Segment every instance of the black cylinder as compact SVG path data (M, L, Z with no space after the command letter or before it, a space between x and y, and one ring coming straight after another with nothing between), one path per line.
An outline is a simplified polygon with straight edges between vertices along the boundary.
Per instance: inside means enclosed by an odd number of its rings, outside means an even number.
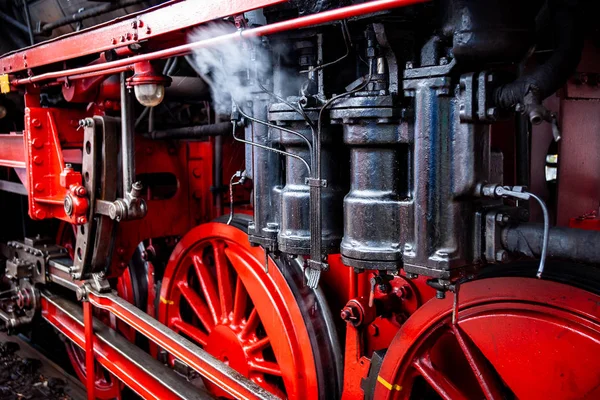
M569 228L557 227L550 228L547 257L553 259L558 259L590 264L600 264L600 232ZM539 257L541 253L543 238L543 225L539 224L523 224L518 226L506 228L502 234L502 245L510 252L529 257Z
M310 254L310 187L306 184L306 180L309 176L305 164L293 157L286 157L285 164L285 185L281 192L281 211L280 230L278 236L279 249L283 252L291 254ZM339 151L334 151L334 147L341 148L341 135L332 134L331 127L324 127L322 133L322 142L321 163L322 179L327 180L327 186L323 188L321 193L322 221L321 237L323 250L328 253L338 252L342 234L342 210L341 205L344 193L340 176L342 160ZM299 133L310 142L312 142L312 131L303 116L282 103L272 104L269 116L270 121ZM286 152L299 156L311 166L310 152L305 139L288 132L280 131L279 142ZM306 114L311 120L316 121L318 117L318 110L306 110Z
M282 185L282 159L280 154L255 146L247 146L252 161L251 170L251 176L253 183L254 217L248 228L249 239L251 243L261 245L271 251L277 251L277 234L279 230L280 210L280 196ZM253 123L247 127L245 136L246 140L268 147L279 147L277 133L263 124ZM264 121L267 119L269 97L266 93L256 94L252 102L252 114L254 118Z
M402 212L401 201L406 199L408 190L408 146L401 144L401 132L397 109L391 107L392 99L388 96L354 97L335 105L330 113L333 122L342 123L344 130L344 142L350 149L350 190L344 199L344 235L340 248L344 264L359 269L395 270L401 265L403 252L401 237Z

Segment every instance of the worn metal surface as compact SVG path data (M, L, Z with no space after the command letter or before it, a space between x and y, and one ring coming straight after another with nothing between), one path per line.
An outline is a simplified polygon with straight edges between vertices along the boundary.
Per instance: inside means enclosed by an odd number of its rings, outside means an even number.
M560 227L551 227L549 237L547 257L551 258L591 264L595 267L600 261L600 250L597 244L600 240L600 232L593 230L588 230ZM508 251L528 257L535 258L540 256L542 247L543 225L537 224L520 224L522 225L506 228L502 233L502 244Z
M490 159L489 127L482 124L461 122L459 110L472 100L470 96L465 99L461 98L462 91L455 92L451 73L453 66L449 64L444 66L406 70L404 85L405 94L414 98L415 115L414 134L414 144L412 156L412 180L410 198L405 207L410 215L406 225L403 260L405 271L441 278L450 276L450 269L471 264L476 260L479 249L474 246L475 239L472 234L475 209L471 197L476 184L489 180ZM419 72L424 75L418 80Z
M330 114L334 123L343 124L344 144L350 148L350 191L344 199L344 236L340 247L344 263L351 267L363 269L398 269L402 260L402 247L401 226L406 219L399 204L408 198L410 189L409 176L410 167L409 144L411 140L407 124L400 122L400 109L394 106L391 95L363 95L336 102Z
M254 186L254 213L253 222L248 226L249 240L253 243L260 244L270 251L275 251L277 247L277 236L280 226L281 191L283 184L283 172L281 168L282 158L280 154L255 146L250 146L246 154L250 153L251 167L251 176ZM276 135L264 124L253 122L245 128L245 140L269 147L278 147ZM262 121L267 121L269 95L261 91L256 94L252 102L252 117Z
M307 183L308 172L304 164L297 159L290 157L285 157L285 184L281 192L281 205L280 228L278 239L280 251L291 254L310 254L310 187ZM321 178L327 181L327 186L321 189L322 214L321 234L323 251L327 253L337 252L341 240L342 224L341 205L343 194L343 183L344 163L341 156L345 154L340 151L340 134L335 127L327 127L322 130L322 146L321 155L322 171ZM278 141L286 152L299 156L311 165L311 155L306 140L312 143L312 131L303 116L283 103L271 104L269 115L269 120L294 131L305 137L306 141L288 132L272 130L272 134L279 137ZM316 121L318 117L317 109L305 109L305 113L310 120Z

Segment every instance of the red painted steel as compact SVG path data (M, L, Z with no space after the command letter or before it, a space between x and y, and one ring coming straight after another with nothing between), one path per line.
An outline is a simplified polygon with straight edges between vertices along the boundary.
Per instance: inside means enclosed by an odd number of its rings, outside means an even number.
M144 369L128 358L123 356L109 345L100 340L94 340L94 352L96 360L100 364L114 375L119 377L124 383L145 399L159 400L170 399L174 398L174 394L158 381L151 378ZM86 347L85 330L81 322L74 319L61 311L50 301L42 296L41 302L42 316L69 340L73 341L76 345L82 349Z
M85 342L85 361L87 371L95 371L94 346L93 316L92 306L89 301L84 301L83 304L84 320ZM95 384L96 386L95 374L87 374L86 387L88 398L88 400L95 400Z
M214 356L275 395L290 399L318 398L318 388L315 361L311 350L308 332L293 294L280 271L270 260L269 274L264 271L265 254L262 249L250 246L246 234L238 229L221 223L208 223L192 229L178 244L172 254L161 284L158 320L175 331L184 334ZM217 396L225 396L225 392L209 383L207 387ZM185 307L191 307L194 317L181 313Z
M79 111L34 107L27 107L25 111L25 127L24 140L26 151L26 162L29 196L29 215L33 219L57 218L75 224L84 224L87 220L88 202L80 173L66 167L64 160L60 140L64 137L83 136L77 130L79 120L84 117L85 113ZM64 203L68 195L72 200L72 214L68 215L65 210Z
M113 20L85 30L62 36L4 56L0 60L0 70L4 73L13 73L51 64L74 59L82 56L94 54L127 46L167 34L174 34L206 22L231 15L284 2L285 0L244 0L210 1L200 4L195 0L172 1L135 14Z
M24 141L24 136L20 134L13 133L7 134L0 135L0 166L3 166L13 168L26 168L25 151L27 145Z
M25 85L63 77L82 76L86 78L86 74L134 65L135 63L189 54L192 50L212 46L217 46L230 40L236 40L246 37L259 37L296 29L300 29L339 20L411 5L426 2L430 0L375 0L366 3L344 7L271 24L256 28L249 29L204 40L190 43L146 54L100 64L96 64L72 69L47 73L22 79L17 79L10 82L14 86Z
M445 300L432 300L417 311L401 328L387 351L380 371L375 393L377 399L407 399L419 389L415 384L417 377L423 378L436 393L444 399L502 398L500 392L509 391L518 399L544 399L555 398L566 399L597 398L600 394L600 360L597 356L600 351L600 296L564 284L527 278L494 278L469 283L461 286L457 326L452 326L451 319L453 295L449 295Z
M200 349L194 350L190 342L183 338L175 339L164 333L168 328L156 321L151 322L135 313L109 296L104 296L91 292L87 296L94 306L107 310L123 321L131 326L158 345L196 371L201 375L237 399L252 399L257 397L277 399L277 396L269 396L261 390L259 386L246 384L241 382L242 375L224 373L227 366L208 354L199 354ZM205 361L210 358L210 363ZM129 384L126 380L124 383Z

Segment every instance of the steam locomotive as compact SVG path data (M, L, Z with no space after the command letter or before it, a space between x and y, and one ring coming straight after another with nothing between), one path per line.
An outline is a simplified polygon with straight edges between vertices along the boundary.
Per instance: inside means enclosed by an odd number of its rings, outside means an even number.
M199 399L576 399L600 397L600 224L599 219L600 31L595 20L599 6L582 0L296 0L44 1L6 1L1 4L0 77L0 273L0 329L27 337L56 361L68 365L85 384L90 398Z

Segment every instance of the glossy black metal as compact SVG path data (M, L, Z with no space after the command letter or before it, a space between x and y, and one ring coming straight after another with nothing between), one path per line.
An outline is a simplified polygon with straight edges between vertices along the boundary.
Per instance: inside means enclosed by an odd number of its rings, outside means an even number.
M490 160L489 127L480 123L464 122L465 110L474 109L471 92L466 90L465 80L473 79L473 74L468 74L459 80L453 62L447 65L406 71L404 83L405 96L413 97L415 113L414 128L414 141L411 158L413 173L411 187L410 200L402 205L410 216L403 221L405 243L403 257L404 267L407 272L442 278L450 278L452 269L472 264L478 251L473 231L476 206L471 195L477 183L489 180Z
M208 140L209 137L225 135L226 134L230 134L232 127L231 122L220 122L212 124L194 126L170 129L161 131L156 131L148 132L145 136L152 139L158 140L162 140L166 139L171 140Z
M300 160L290 157L286 157L285 172L285 185L281 193L281 218L280 231L278 237L279 249L283 252L291 254L310 254L311 245L310 218L310 188L306 180L309 176L306 167ZM335 128L327 127L322 130L321 167L321 178L328 183L321 190L322 223L321 228L322 250L327 253L337 252L342 234L342 215L341 204L344 193L341 176L344 153L339 151L341 144L341 136ZM312 142L312 130L303 116L282 102L271 105L269 116L270 121L299 133ZM279 141L286 152L300 156L311 166L311 154L306 142L299 137L283 131L279 131ZM306 109L306 116L315 122L318 117L318 109Z
M401 226L406 219L402 213L401 204L408 197L409 185L409 138L407 125L400 122L400 109L393 107L393 99L391 95L379 95L371 93L336 102L331 111L332 122L343 124L345 144L350 147L350 191L344 199L344 234L340 251L346 265L359 269L397 270L402 263Z
M539 5L539 1L499 0L445 0L445 13L443 33L452 40L452 55L461 62L496 62L519 61L533 44L535 34L535 25L534 20Z
M250 153L250 160L252 160L250 175L253 181L254 217L253 222L249 224L248 231L250 243L261 245L271 252L277 250L277 237L280 227L280 218L281 190L283 186L283 159L281 155L271 151L254 146L246 146L246 154ZM246 126L245 139L267 147L279 147L277 141L279 131L258 123L253 123ZM270 99L268 93L260 92L255 95L250 107L246 106L245 112L252 112L252 116L258 120L267 121L268 104Z
M551 227L549 235L547 258L554 259L566 260L589 264L600 264L600 248L598 244L600 241L600 232L594 231L560 227ZM543 224L522 224L522 225L505 228L502 234L502 244L507 251L520 255L533 258L539 258L542 248Z

